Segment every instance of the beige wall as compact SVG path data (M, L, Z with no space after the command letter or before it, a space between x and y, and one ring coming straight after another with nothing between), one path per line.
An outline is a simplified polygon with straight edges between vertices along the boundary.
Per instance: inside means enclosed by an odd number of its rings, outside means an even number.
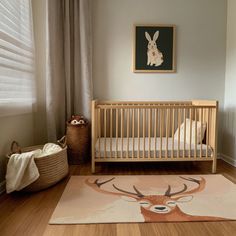
M236 166L236 65L236 29L235 25L236 19L236 0L228 0L228 6L227 29L227 46L226 63L225 86L225 104L224 111L223 144L223 148L222 150L225 160Z
M208 99L218 99L223 107L224 93L225 55L226 33L226 1L218 0L177 0L100 0L96 0L93 7L94 13L94 39L93 43L94 49L94 58L93 62L94 96L100 99L188 99L195 99L199 98ZM132 62L133 23L150 24L175 24L177 27L177 51L177 73L171 74L156 74L135 73L131 72Z
M197 99L215 99L220 101L221 113L223 112L224 96L226 32L226 20L227 6L226 1L218 0L143 0L95 0L93 5L94 17L93 21L94 35L93 44L94 48L93 69L94 97L100 99L130 99L141 100L145 99L174 100ZM175 24L177 28L176 55L177 55L177 73L169 74L156 74L135 73L131 72L132 62L133 28L134 23L145 24Z

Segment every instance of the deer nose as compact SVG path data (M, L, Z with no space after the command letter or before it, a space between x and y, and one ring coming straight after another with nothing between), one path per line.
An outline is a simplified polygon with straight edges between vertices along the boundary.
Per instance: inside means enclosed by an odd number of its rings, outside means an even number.
M156 210L162 210L166 209L166 207L155 207Z

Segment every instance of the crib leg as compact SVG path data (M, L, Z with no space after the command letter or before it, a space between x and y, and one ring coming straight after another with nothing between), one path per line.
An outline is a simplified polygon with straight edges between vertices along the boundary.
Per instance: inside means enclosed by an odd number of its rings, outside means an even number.
M212 173L215 174L216 173L217 159L218 158L214 157L212 165Z

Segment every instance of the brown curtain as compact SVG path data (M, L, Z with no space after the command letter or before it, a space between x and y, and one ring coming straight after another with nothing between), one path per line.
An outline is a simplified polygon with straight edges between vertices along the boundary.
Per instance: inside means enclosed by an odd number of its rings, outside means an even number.
M74 114L81 114L90 119L90 102L92 98L92 31L91 27L92 21L92 17L91 0L47 0L47 48L46 69L47 73L46 78L46 93L47 123L48 141L54 141L65 134L65 122Z

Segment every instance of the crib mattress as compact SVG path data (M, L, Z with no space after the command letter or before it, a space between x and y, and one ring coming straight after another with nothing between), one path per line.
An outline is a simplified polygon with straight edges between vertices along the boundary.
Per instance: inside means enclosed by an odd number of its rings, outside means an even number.
M155 147L155 138L150 138L150 144L149 143L149 139L145 137L145 150L143 150L144 143L144 138L140 138L140 146L138 143L138 138L131 139L133 138L126 139L128 138L123 138L123 154L122 151L122 138L101 138L97 140L95 148L95 157L126 157L128 152L128 156L136 158L139 157L143 157L143 151L145 152L145 157L148 157L150 155L151 159L155 157L155 150L156 152L156 158L161 157L165 157L167 154L167 157L188 157L190 152L190 157L194 157L195 155L198 157L208 157L208 158L213 156L213 152L211 147L204 144L200 145L199 143L196 147L196 152L195 149L195 144L191 144L191 151L190 149L190 145L186 143L184 152L184 143L180 143L178 148L178 142L174 140L173 151L172 150L172 138L162 137L162 148L160 145L160 138L156 138L156 150ZM149 152L149 145L151 150ZM165 149L167 144L167 150ZM106 146L106 152L104 151Z

